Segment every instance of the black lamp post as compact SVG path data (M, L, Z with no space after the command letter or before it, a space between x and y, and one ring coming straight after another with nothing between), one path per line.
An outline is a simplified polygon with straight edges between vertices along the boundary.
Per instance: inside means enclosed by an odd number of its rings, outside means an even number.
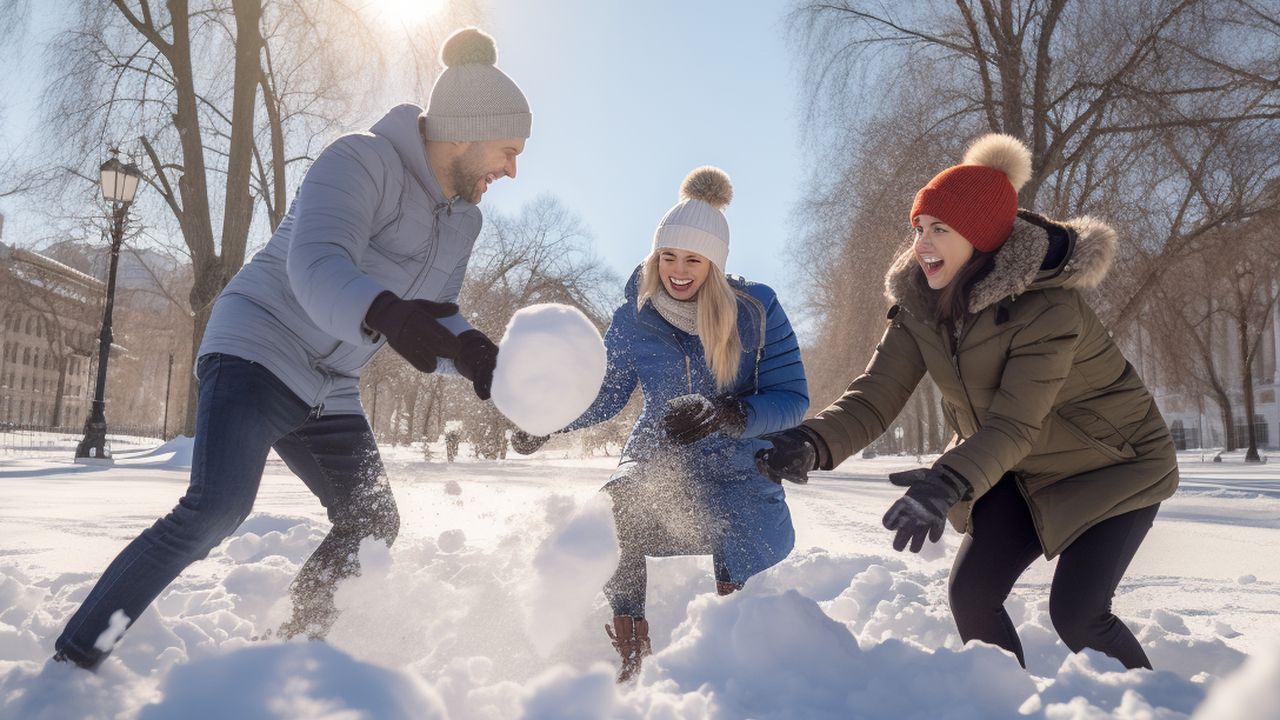
M110 451L106 445L105 386L109 353L112 340L112 316L119 250L122 244L128 209L135 197L142 174L135 164L122 164L117 156L119 150L112 149L113 156L100 167L103 197L111 203L111 241L107 287L102 326L99 338L99 352L94 400L84 427L84 437L77 447L76 462L99 463L112 463Z

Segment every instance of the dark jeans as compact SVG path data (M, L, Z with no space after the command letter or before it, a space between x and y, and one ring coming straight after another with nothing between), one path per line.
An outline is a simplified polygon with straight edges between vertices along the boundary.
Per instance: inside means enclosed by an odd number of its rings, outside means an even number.
M333 525L329 533L302 567L291 588L294 615L281 629L281 634L323 637L337 617L332 595L338 582L359 572L358 550L361 539L372 536L390 544L398 532L399 516L368 421L361 415L315 416L310 408L267 369L238 357L216 353L202 356L198 365L199 395L191 474L188 490L172 511L145 530L114 559L56 641L57 650L81 666L95 666L107 653L94 645L116 611L123 611L130 625L188 565L204 557L242 523L252 509L271 447L322 502Z
M1003 604L1018 578L1042 552L1028 507L1013 478L1008 475L974 505L971 534L964 538L951 572L949 591L952 611L962 640L981 640L1011 651L1025 668L1023 648ZM1158 503L1105 520L1083 533L1061 553L1051 584L1050 614L1055 630L1072 653L1091 648L1117 659L1127 668L1151 668L1150 662L1132 632L1111 611L1111 602L1117 586L1151 526L1158 511Z
M619 565L603 590L615 616L645 617L647 581L646 557L662 557L682 555L712 555L715 578L719 583L731 580L718 545L722 523L709 516L684 474L633 463L622 467L603 489L611 495L619 549Z

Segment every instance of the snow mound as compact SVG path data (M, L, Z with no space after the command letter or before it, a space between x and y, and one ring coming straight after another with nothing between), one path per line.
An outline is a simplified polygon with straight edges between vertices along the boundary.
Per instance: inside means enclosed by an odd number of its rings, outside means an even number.
M1275 642L1267 649L1253 656L1237 671L1220 682L1211 689L1207 699L1194 716L1194 720L1243 720L1280 717L1280 642Z
M194 442L194 438L184 435L180 435L146 452L116 458L120 463L127 465L144 465L148 467L184 469L191 467ZM150 462L138 462L145 459Z
M580 416L596 398L605 374L606 352L599 332L582 312L570 306L558 304L538 304L517 311L510 321L500 345L492 389L492 399L498 410L520 428L533 435L546 435L560 429Z
M445 719L449 715L434 690L404 672L362 662L323 642L299 642L245 648L176 667L164 682L161 702L143 708L139 720L183 717L189 720L235 718L322 718L331 719L365 717L392 720Z
M527 606L526 631L537 649L544 653L569 638L582 618L591 614L594 600L617 566L619 554L610 500L604 493L599 493L578 509L571 498L561 496L558 502L548 503L546 519L553 532L538 545L534 553L530 579L521 595L529 599Z

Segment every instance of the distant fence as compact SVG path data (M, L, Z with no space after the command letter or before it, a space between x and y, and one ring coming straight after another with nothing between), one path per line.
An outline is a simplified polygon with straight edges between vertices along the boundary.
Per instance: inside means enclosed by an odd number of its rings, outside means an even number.
M74 454L79 443L84 437L84 426L71 426L57 427L0 423L0 457L7 456ZM108 424L107 442L115 452L122 449L159 442L164 435L160 427L144 428L113 426Z

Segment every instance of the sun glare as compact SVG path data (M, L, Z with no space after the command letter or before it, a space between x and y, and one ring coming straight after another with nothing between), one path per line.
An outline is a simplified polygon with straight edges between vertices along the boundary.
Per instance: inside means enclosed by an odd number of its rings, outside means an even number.
M380 20L391 25L411 27L424 23L432 16L444 9L447 0L373 0L365 7Z

